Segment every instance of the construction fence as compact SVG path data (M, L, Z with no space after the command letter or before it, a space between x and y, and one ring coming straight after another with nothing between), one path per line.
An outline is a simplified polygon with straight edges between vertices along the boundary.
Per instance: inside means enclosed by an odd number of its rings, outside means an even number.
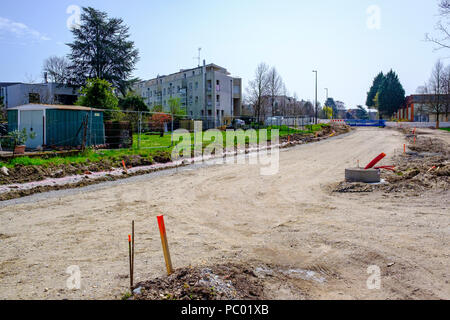
M235 117L228 116L206 117L196 117L166 113L139 111L107 110L96 109L92 112L88 111L75 117L54 117L46 119L46 124L41 133L39 131L35 139L39 140L39 148L45 150L56 150L83 149L90 146L99 149L152 149L169 148L174 145L173 133L179 129L184 129L193 133L194 127L200 123L203 131L211 129L228 130L241 130L272 128L294 133L300 130L307 130L307 126L314 124L314 117L269 117L263 122L258 122L256 118L247 116ZM5 131L1 133L5 134L0 138L0 148L9 150L14 147Z

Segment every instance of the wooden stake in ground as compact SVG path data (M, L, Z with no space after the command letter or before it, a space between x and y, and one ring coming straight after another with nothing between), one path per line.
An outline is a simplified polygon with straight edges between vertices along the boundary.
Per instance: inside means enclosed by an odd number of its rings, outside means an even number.
M132 265L131 274L132 284L134 284L134 271L135 253L135 223L133 219L132 224L132 253L131 251Z
M129 259L130 277L130 289L132 292L133 288L133 278L132 261L132 244L131 235L128 236L129 248Z
M159 216L157 217L161 238L161 239L163 250L166 266L167 272L169 276L173 273L173 269L170 254L167 237L164 220L164 216Z
M124 160L122 160L122 162L124 169L125 172L128 173L128 171Z

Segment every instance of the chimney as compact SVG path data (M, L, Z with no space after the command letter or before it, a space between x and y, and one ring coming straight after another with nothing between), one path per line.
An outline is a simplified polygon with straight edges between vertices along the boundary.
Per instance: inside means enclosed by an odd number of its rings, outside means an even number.
M44 72L44 83L47 84L48 84L48 73L46 72Z

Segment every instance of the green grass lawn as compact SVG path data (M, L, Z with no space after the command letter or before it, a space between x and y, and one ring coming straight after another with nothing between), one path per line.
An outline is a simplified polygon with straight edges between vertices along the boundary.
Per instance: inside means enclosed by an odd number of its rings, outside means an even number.
M442 128L440 129L448 132L450 132L450 128Z
M172 139L170 131L163 136L165 137L161 137L157 134L142 134L139 143L139 138L138 134L134 134L133 139L133 149L137 149L139 144L141 148L169 148L172 144ZM307 126L306 127L307 130L302 130L290 128L286 126L273 126L268 128L268 139L271 140L271 129L278 129L280 132L280 137L283 137L294 134L311 134L322 129L326 125L320 124L319 125ZM226 139L227 133L222 131L224 146L226 145ZM193 141L194 137L194 133L191 133L191 140ZM259 141L259 129L257 132L258 143ZM206 141L206 144L208 144L212 141Z
M123 157L134 155L138 155L142 157L149 157L161 152L166 152L171 153L173 148L171 144L172 137L170 133L166 133L163 138L158 135L149 135L141 134L140 149L138 149L138 134L134 135L133 140L133 148L129 149L109 150L95 150L89 149L75 156L61 157L56 157L45 159L41 158L19 157L11 159L6 162L0 162L0 167L5 166L10 169L18 165L32 166L45 166L43 167L65 164L73 164L90 162L95 163L100 162L106 159L120 162ZM293 134L310 134L320 130L326 125L315 125L313 126L308 126L305 131L289 128L285 126L279 127L272 127L268 128L268 139L271 140L271 129L280 129L280 137L284 137ZM222 132L224 147L226 144L226 132ZM204 148L213 141L204 141L203 146ZM259 131L257 131L257 138L259 143ZM192 132L191 136L192 142L194 134ZM248 143L248 137L245 142ZM237 145L237 140L234 144Z

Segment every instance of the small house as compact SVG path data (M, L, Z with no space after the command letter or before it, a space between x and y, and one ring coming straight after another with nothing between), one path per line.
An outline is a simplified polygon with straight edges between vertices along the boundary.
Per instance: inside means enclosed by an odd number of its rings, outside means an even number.
M86 146L95 145L105 145L105 135L103 110L79 106L52 105L40 104L28 104L7 109L8 123L8 131L21 130L26 129L27 133L34 133L33 139L28 139L26 143L26 147L32 149L47 147L77 147L82 145L85 140Z

